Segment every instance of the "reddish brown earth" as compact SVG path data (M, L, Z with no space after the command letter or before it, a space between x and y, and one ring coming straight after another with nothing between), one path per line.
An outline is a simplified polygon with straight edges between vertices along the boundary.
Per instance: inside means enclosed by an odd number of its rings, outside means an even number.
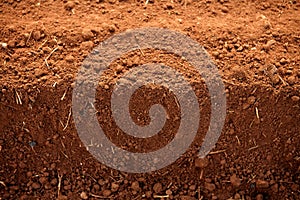
M300 58L300 1L294 0L240 1L236 0L162 1L150 0L146 6L144 1L92 0L88 1L32 0L25 1L1 0L0 5L0 107L0 199L179 199L185 200L204 199L300 199L300 68L299 64ZM124 56L111 65L112 72L106 74L107 80L99 89L97 95L101 101L97 108L104 114L99 117L99 122L108 121L114 123L107 106L114 81L119 76L114 76L114 72L121 74L130 68L151 61L162 62L182 71L191 83L201 104L201 123L198 134L189 150L173 164L156 172L141 174L124 173L105 166L92 157L81 142L77 134L71 112L72 92L73 84L77 71L83 60L97 44L115 34L138 27L162 27L178 31L191 37L205 47L218 67L226 87L227 105L227 115L223 131L215 148L205 159L198 159L197 154L207 127L210 114L209 101L206 90L198 76L192 73L191 66L176 56L157 51L134 52ZM147 112L153 101L162 103L167 109L171 117L167 122L164 132L154 141L146 141L147 148L154 150L162 147L172 138L178 124L176 117L179 111L172 94L162 88L149 88L145 87L136 92L130 106L134 121L144 124L148 122ZM106 134L117 144L125 149L138 152L143 148L140 141L125 136L121 139L115 136L117 127L108 126ZM165 93L168 98L161 98Z

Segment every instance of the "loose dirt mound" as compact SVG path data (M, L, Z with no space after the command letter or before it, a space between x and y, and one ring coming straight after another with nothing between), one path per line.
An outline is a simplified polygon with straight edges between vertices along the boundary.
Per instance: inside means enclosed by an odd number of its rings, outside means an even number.
M299 45L300 41L300 2L295 0L289 1L236 1L232 0L170 1L123 1L112 0L104 1L95 0L85 1L21 1L4 0L0 4L0 43L0 160L0 199L168 199L300 199L300 124L300 65ZM84 59L94 47L114 34L141 27L156 27L167 28L188 35L205 47L218 67L226 87L227 105L227 115L223 131L216 146L204 160L196 157L207 129L210 117L210 103L206 88L187 62L173 55L154 50L136 51L124 56L111 65L111 70L106 75L107 80L100 84L97 95L98 102L99 121L109 125L104 128L112 141L126 150L137 152L143 151L145 145L150 150L158 149L170 142L178 125L178 117L179 109L172 93L164 88L143 87L135 93L130 104L133 120L142 125L150 122L147 112L153 101L162 103L171 114L164 131L150 141L140 141L127 136L115 126L108 107L114 81L129 69L148 62L164 63L183 72L195 90L200 103L201 115L200 127L197 135L189 150L172 165L155 172L143 174L133 174L121 172L107 167L93 158L83 145L77 134L71 112L72 94L76 74Z

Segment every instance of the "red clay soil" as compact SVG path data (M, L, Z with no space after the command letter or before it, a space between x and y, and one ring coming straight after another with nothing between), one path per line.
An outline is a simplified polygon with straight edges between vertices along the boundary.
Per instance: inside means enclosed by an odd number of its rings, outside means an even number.
M0 199L180 199L184 200L205 199L266 199L300 199L300 52L300 2L296 0L268 0L264 1L212 0L187 1L167 0L149 0L146 6L144 1L92 0L87 1L35 0L1 0L0 5L0 149ZM164 88L140 88L134 95L130 104L132 117L137 122L147 124L149 120L146 112L154 101L163 104L170 115L163 132L151 141L140 141L129 137L115 126L109 110L109 100L116 74L122 74L130 68L152 61L163 63L185 72L185 76L189 79L201 104L201 125L194 141L189 150L173 164L158 171L142 174L133 174L117 171L98 162L86 149L78 137L71 112L72 92L77 71L85 57L102 41L117 33L141 27L158 27L171 29L189 36L204 46L219 69L226 87L227 105L227 114L223 131L215 148L204 159L196 158L202 139L207 130L210 113L209 97L201 79L192 73L189 64L174 55L154 50L136 51L124 56L111 65L111 71L106 74L107 80L98 89L97 98L99 102L97 108L101 114L98 121L111 125L103 128L114 143L127 150L138 152L146 145L149 150L159 149L169 142L178 126L177 118L179 110L172 93ZM117 132L121 132L124 137L118 137Z

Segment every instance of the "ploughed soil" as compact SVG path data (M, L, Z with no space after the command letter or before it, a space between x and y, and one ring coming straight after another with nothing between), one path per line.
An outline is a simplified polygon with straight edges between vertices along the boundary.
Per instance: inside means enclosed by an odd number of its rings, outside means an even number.
M48 0L1 0L0 5L0 187L0 199L180 199L184 200L207 199L300 199L300 30L300 2L296 0L269 0L263 1L247 0L150 0L146 3L142 0L90 0L84 1ZM87 150L79 138L72 116L72 92L77 72L85 58L93 48L109 37L127 30L142 27L158 27L171 29L191 37L205 48L218 68L226 88L227 112L224 128L215 148L203 159L196 157L207 129L210 117L210 102L206 87L199 75L193 73L192 66L182 59L171 54L160 51L148 49L128 53L112 63L97 91L99 121L103 126L107 136L117 145L129 151L136 152L153 151L165 146L174 136L179 123L178 117L180 110L173 94L165 88L145 86L141 88L134 94L129 106L133 120L141 126L149 123L148 111L153 102L163 104L170 116L163 130L150 140L136 139L127 135L115 125L109 109L110 97L115 80L130 69L148 62L164 63L182 72L190 82L199 100L201 118L197 136L187 152L171 165L157 171L141 174L132 174L112 169L98 162Z

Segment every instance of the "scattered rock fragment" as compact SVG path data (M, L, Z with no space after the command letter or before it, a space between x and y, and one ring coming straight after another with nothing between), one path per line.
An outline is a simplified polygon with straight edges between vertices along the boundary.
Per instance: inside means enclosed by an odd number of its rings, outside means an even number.
M236 174L234 174L230 177L230 181L233 186L237 187L241 185L241 181L240 178L238 178Z
M216 188L215 184L211 183L205 182L204 186L205 188L206 189L211 192L215 190Z
M36 30L32 32L32 35L33 39L37 41L41 39L41 32L38 30Z
M86 192L81 192L80 197L80 198L85 200L88 199L88 196Z
M268 181L258 179L257 181L256 179L256 187L260 189L264 189L269 187L269 185Z
M69 11L72 11L70 10L74 9L75 5L75 2L71 1L69 1L65 4L64 8Z
M138 181L134 181L133 183L132 181L131 187L133 190L138 191L140 190L140 186Z
M163 188L162 189L162 184L160 183L156 183L153 187L154 192L156 193L160 193L161 192Z
M300 97L295 95L296 96L293 96L291 97L292 101L297 102L300 100Z
M264 50L269 51L271 48L276 42L275 40L269 40L263 47Z
M36 182L35 181L32 185L32 188L35 189L39 189L40 188L40 184Z
M67 55L65 58L65 62L66 61L70 63L74 62L75 58L71 55Z
M204 168L208 166L209 162L209 161L206 157L204 158L196 158L195 161L195 167L202 168Z
M103 190L103 196L105 197L109 197L111 194L111 190L105 189L107 190Z
M87 41L93 39L94 35L90 29L84 29L82 32L82 36L85 41Z

